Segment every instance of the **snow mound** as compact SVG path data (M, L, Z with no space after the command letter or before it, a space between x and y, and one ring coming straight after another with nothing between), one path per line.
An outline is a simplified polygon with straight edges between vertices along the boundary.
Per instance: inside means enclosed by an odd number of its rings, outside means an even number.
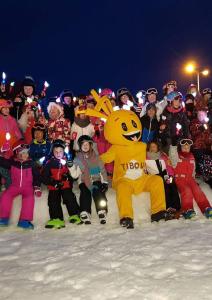
M149 211L149 194L143 194L134 198L135 222L135 230L128 230L120 227L114 191L110 189L108 194L109 206L108 223L100 226L94 209L92 217L92 225L75 225L67 223L66 228L58 230L50 230L44 229L44 223L48 220L47 191L44 191L42 198L36 200L34 223L36 227L34 231L24 231L16 227L20 208L20 199L15 199L11 227L0 230L0 299L44 300L89 300L122 299L147 300L212 299L212 272L212 221L205 219L199 212L197 221L177 220L150 224ZM204 191L212 203L212 192L205 184L201 184Z

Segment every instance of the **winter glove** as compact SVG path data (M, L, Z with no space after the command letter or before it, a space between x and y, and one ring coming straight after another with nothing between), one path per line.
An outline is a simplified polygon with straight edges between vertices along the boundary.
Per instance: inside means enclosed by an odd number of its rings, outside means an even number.
M62 176L62 180L65 181L69 181L67 180L71 179L71 177L69 173L64 173Z
M42 193L41 188L37 186L35 186L34 189L34 195L39 198L41 197Z
M58 180L59 181L55 181L53 184L53 186L57 189L58 189L62 188L64 184L62 183L64 182L62 182Z
M73 160L67 160L67 165L68 167L72 167L73 165Z
M106 193L108 189L108 184L106 183L102 183L101 182L100 189L102 193Z

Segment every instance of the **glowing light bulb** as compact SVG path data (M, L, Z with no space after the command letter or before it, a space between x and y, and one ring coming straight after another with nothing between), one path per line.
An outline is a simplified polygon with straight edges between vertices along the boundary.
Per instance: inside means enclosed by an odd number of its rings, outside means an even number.
M2 72L2 80L5 81L6 79L6 73L4 72Z
M210 70L206 69L201 72L203 76L208 76L209 75L209 71Z
M69 152L69 148L70 147L66 146L64 151L67 155Z
M46 80L44 83L44 87L47 89L50 85Z
M42 164L44 162L45 158L45 156L41 158L40 157L39 162Z
M182 127L182 125L178 123L177 122L176 127L179 131Z
M107 205L107 201L103 199L99 201L99 204L101 208L105 208Z
M6 139L8 142L11 138L11 136L9 132L7 132L6 135Z
M27 97L27 101L29 104L33 102L33 99L29 97Z

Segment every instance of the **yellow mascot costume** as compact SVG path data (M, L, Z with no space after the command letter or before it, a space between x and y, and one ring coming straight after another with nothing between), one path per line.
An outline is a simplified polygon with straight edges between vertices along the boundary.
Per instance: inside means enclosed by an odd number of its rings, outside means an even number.
M114 169L112 185L117 194L117 202L119 210L120 220L120 224L124 227L133 228L133 217L132 196L133 194L137 195L143 192L150 192L151 200L151 213L152 221L158 221L165 218L165 208L166 210L164 187L163 182L161 177L154 175L149 175L145 174L146 144L139 141L142 133L142 127L139 119L134 112L126 110L113 111L113 109L109 99L105 96L100 98L96 91L92 90L91 92L97 103L94 109L87 109L87 115L106 119L104 130L105 137L112 145L108 151L100 156L104 163L109 163L114 161Z

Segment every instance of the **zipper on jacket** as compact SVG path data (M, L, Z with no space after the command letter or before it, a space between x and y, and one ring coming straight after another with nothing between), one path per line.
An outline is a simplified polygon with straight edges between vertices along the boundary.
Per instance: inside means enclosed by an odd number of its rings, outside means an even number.
M20 188L22 185L22 162L21 164L21 173L20 184Z
M152 119L150 119L150 124L147 138L147 141L149 141L149 137L151 129Z

